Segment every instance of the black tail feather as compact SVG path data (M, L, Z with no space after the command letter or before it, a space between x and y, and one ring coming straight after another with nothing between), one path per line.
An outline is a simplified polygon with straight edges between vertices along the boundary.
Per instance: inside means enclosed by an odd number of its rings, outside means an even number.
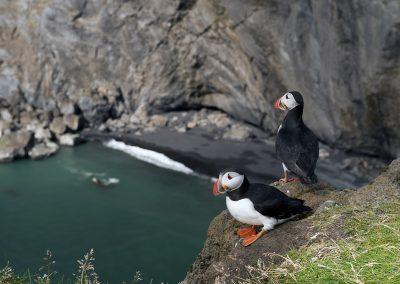
M292 198L292 204L291 202L292 212L294 214L305 214L313 211L313 209L312 208L305 205L304 204L304 200L295 198Z
M314 184L315 184L319 181L318 180L317 176L313 173L309 176L304 178L300 178L301 183L309 185Z

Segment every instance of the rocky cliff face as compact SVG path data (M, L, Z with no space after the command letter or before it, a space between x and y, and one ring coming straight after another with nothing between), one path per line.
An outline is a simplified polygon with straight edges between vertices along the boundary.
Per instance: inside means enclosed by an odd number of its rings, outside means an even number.
M102 0L61 0L11 1L1 0L0 5L0 96L3 106L9 108L13 114L33 108L50 114L49 118L80 113L90 125L97 126L109 119L117 119L125 114L158 113L205 108L216 108L238 119L260 127L272 135L277 127L278 118L272 107L274 99L287 90L296 89L303 93L306 101L305 120L324 142L342 148L365 153L396 156L400 154L400 125L399 121L400 101L400 4L397 0L349 1L313 1L167 0L108 1Z

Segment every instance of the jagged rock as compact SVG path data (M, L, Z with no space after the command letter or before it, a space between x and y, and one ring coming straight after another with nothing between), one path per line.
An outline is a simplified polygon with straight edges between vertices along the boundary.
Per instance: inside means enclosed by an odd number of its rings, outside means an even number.
M63 114L64 116L68 115L71 115L75 113L76 109L75 104L69 101L65 102L66 101L62 102L59 108L62 115Z
M45 142L38 144L35 145L28 153L29 157L35 160L40 159L46 158L54 154L58 151L59 147L56 143L48 141L45 141Z
M10 123L13 121L13 117L9 110L8 109L4 109L2 110L1 110L0 114L3 121Z
M66 114L68 115L64 115L63 120L65 124L69 129L73 131L77 131L81 129L83 125L83 121L82 117L74 114Z
M34 110L34 108L30 105L26 103L21 103L20 105L20 109L25 110L27 112L33 112Z
M229 118L226 114L220 113L215 113L208 116L211 123L215 124L217 127L222 128L227 128L232 123L232 119Z
M122 132L125 128L126 124L126 121L118 119L108 119L105 124L110 131L115 132Z
M75 134L67 133L69 134L64 134L60 136L59 137L59 142L61 145L68 146L74 146L82 142L83 142L79 134Z
M28 124L24 125L23 124L23 129L28 130L26 131L37 132L35 131L39 128L43 128L44 126L44 124L35 119L35 120L30 121Z
M150 123L149 123L151 127L164 127L166 126L168 122L168 118L164 116L160 115L153 115L150 119Z
M62 117L55 117L52 121L50 125L50 130L57 135L63 134L66 130L66 126Z
M52 136L50 130L46 128L41 127L37 127L34 132L34 136L36 140L41 141L50 139Z
M106 121L110 115L111 107L112 107L105 98L102 98L97 95L93 95L85 90L79 95L78 101L78 105L82 112L84 117L87 121L93 125L98 125Z
M187 131L186 126L180 126L182 127L177 127L175 128L177 132L181 133L185 133Z
M130 122L130 116L127 114L123 114L119 119L124 125L128 125Z
M4 134L8 134L10 131L11 124L8 122L1 120L0 121L0 137Z
M142 104L141 107L140 105L132 116L131 114L130 121L131 123L138 124L144 124L148 122L149 121L149 117L147 112L144 106Z
M117 103L113 103L113 107L111 109L110 114L112 118L118 118L122 116L122 115L126 115L128 114L124 114L125 108L124 104L120 102L115 102ZM114 100L115 97L110 97Z
M21 125L27 125L32 122L32 121L37 119L37 115L32 112L24 111L20 113L19 117L19 121Z
M41 111L38 114L38 118L41 122L45 127L49 126L50 122L51 121L53 117L51 112Z
M30 146L33 136L32 132L26 131L16 131L18 132L13 132L3 136L0 139L0 163L9 162L16 158L20 158L25 157L26 151Z
M107 128L106 124L101 124L98 128L99 131L102 132L106 131Z
M196 127L197 126L197 122L193 121L192 121L188 123L187 126L188 129L192 129Z
M236 125L234 126L232 126L228 131L223 134L223 138L226 139L233 140L242 141L250 137L251 136L251 132L250 131L247 127Z

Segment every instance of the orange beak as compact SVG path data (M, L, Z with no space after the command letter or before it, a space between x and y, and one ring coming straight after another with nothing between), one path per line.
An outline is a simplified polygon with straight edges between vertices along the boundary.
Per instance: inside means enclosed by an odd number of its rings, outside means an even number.
M274 109L277 109L286 110L286 109L285 105L281 103L281 98L277 99L274 105Z
M221 194L218 190L218 185L219 187L218 182L219 182L218 180L216 181L215 182L213 186L213 192L214 196L217 196Z

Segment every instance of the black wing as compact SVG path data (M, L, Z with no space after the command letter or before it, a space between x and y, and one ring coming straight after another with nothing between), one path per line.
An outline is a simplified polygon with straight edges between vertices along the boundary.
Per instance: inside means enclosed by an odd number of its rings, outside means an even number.
M318 160L319 151L318 138L305 126L298 131L288 133L284 128L278 134L276 142L276 152L277 156L285 165L289 170L298 176L305 178L311 176L315 169L317 160Z
M273 217L279 219L284 219L289 218L293 216L310 210L310 208L303 205L304 201L299 199L289 197L274 187L266 185L260 184L252 184L248 192L249 196L248 196L253 203L256 210L265 216Z
M319 155L319 148L318 139L311 130L310 131L305 125L303 134L301 138L301 142L303 150L300 154L298 159L296 165L300 168L305 172L307 177L311 176L314 172Z

